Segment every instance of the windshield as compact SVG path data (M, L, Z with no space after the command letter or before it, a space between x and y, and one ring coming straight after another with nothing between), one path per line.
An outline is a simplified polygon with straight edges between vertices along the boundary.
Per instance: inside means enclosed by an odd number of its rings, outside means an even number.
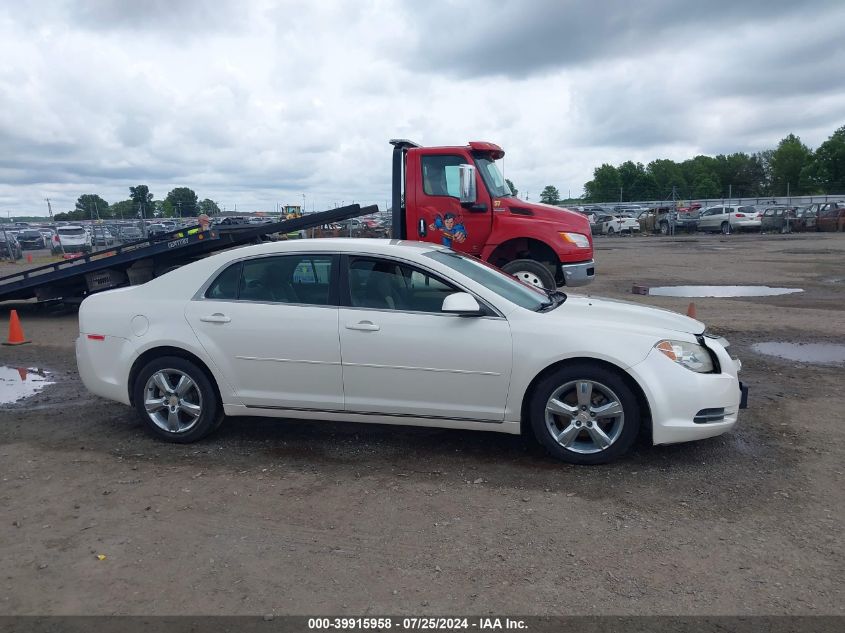
M42 234L38 231L34 230L23 230L19 235L19 237L28 238L40 238Z
M495 163L495 162L485 157L477 157L476 162L478 168L492 198L514 196L508 185Z
M526 309L537 311L549 305L549 299L545 292L522 283L513 277L482 261L456 252L445 250L426 252L425 256L443 264L469 278L509 301Z

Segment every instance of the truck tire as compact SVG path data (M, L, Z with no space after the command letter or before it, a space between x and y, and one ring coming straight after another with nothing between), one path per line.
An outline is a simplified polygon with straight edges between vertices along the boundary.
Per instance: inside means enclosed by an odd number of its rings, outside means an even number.
M502 268L503 271L513 276L527 284L552 290L556 289L556 285L554 276L545 265L540 262L529 259L518 259L507 263Z
M659 231L660 229L660 234L665 236L669 234L669 226L668 222L661 222L660 224Z
M723 222L721 225L721 232L723 235L727 235L731 234L732 230L731 226L729 222Z

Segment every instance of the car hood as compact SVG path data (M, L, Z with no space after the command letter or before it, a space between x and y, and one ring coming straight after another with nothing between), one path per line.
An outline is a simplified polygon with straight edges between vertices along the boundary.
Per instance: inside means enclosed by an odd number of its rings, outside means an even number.
M702 334L705 329L705 324L692 318L664 309L641 305L636 303L612 299L578 295L569 295L565 303L553 312L566 319L578 318L600 327L604 324L615 329L679 332L694 335Z

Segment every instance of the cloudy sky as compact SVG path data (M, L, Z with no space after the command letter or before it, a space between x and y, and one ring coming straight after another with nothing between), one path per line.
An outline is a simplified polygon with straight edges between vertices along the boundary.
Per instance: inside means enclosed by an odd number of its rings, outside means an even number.
M187 186L231 209L270 210L278 203L301 203L304 193L307 208L326 208L344 201L386 204L390 181L390 137L408 138L427 145L463 144L470 140L490 140L505 147L504 172L533 201L547 183L578 196L598 164L766 149L792 131L814 148L845 121L845 1L663 0L611 1L521 0L394 2L379 0L289 2L206 0L71 0L48 2L14 0L0 6L0 215L47 214L45 196L52 199L54 211L69 210L81 193L98 193L110 202L127 198L129 185L147 184L158 200L175 186Z

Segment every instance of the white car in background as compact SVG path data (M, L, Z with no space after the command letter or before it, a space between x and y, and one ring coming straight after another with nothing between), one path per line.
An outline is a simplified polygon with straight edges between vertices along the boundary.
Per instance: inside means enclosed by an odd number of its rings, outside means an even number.
M61 249L65 252L77 252L90 253L93 249L93 244L91 234L86 228L80 225L65 225L57 227L57 234Z
M703 231L720 232L725 235L742 230L760 231L762 223L760 214L754 206L725 205L708 207L701 212L698 225L698 229Z
M701 439L725 433L735 425L746 392L737 378L739 364L726 351L727 341L706 335L703 323L676 313L635 304L541 290L522 283L482 261L432 244L370 239L321 239L268 243L231 250L182 267L144 284L91 295L81 303L76 353L80 376L91 393L135 407L146 428L162 440L192 443L216 429L225 415L364 422L534 434L553 457L585 465L609 461L627 452L643 429L656 445Z
M640 231L640 225L636 218L620 215L616 215L602 222L602 227L601 234L610 235L622 233L631 233Z

